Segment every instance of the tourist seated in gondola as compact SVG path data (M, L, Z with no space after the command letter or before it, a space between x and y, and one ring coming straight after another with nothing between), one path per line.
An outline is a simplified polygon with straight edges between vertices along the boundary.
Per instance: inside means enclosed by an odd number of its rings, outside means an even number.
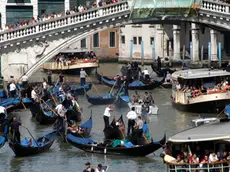
M98 167L97 167L95 172L105 172L105 170L103 169L101 164L98 164Z
M84 132L84 129L77 125L75 121L73 121L71 126L68 126L68 129L71 131L69 132L81 134Z
M150 97L148 92L145 92L145 95L143 99L143 102L147 104L151 104L151 100L152 101Z
M62 86L61 87L60 85L58 95L60 103L61 102L63 102L65 98L65 93Z
M133 94L132 100L132 104L138 103L139 102L138 98L134 95Z
M171 73L170 75L169 71L167 71L167 76L166 74L165 81L163 82L168 83L172 83Z

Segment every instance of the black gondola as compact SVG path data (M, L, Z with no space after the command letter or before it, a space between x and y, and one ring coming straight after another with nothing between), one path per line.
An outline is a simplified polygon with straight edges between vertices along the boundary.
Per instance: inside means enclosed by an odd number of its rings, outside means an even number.
M164 88L172 88L172 83L168 82L164 82L164 84L163 82L161 86Z
M166 134L160 141L156 142L151 142L145 145L141 145L129 147L113 147L109 145L111 144L105 143L97 143L91 139L87 138L82 138L76 137L70 134L68 134L67 137L68 142L74 146L84 151L88 152L101 154L116 155L138 156L145 156L154 152L160 148L165 144L166 140Z
M66 132L69 134L71 134L78 137L85 138L89 137L91 132L91 130L93 126L92 119L92 114L89 119L87 121L80 125L80 128L83 129L81 133L77 132L74 132L74 130L70 130L70 129Z
M117 107L120 108L124 107L128 107L128 103L132 102L131 101L129 97L130 96L118 96L118 98L114 101L116 102L114 102Z
M28 156L41 153L47 151L52 145L56 138L56 131L53 131L39 138L35 140L37 141L31 140L26 140L28 139L21 140L21 143L15 142L10 141L9 145L17 157L18 156Z
M162 81L150 81L150 82L145 84L141 82L142 84L139 83L139 81L133 81L133 82L129 84L128 89L131 90L151 90L157 87L162 84ZM110 87L114 87L112 86L114 85L116 81L113 79L103 76L99 75L101 74L96 73L96 76L99 81L104 84Z
M90 96L87 94L86 93L86 97L88 101L88 102L94 105L100 105L113 104L115 102L116 98L116 97L111 94L106 94L103 96Z
M66 85L62 88L64 88L64 92L65 91L71 90L70 91L73 96L84 95L85 93L85 92L89 91L92 87L92 83L87 83L83 86L77 85Z
M120 125L118 126L116 126L116 122L115 119L111 122L110 126L104 128L103 132L104 132L105 139L118 139L122 140L125 139L125 134L123 130L125 127L125 126L122 115L121 115L119 119L116 121L119 122Z
M48 100L47 101L40 104L40 110L38 114L36 115L36 119L38 123L43 125L48 124L52 124L56 121L57 117L57 116L51 109L55 108L55 106L53 100L50 99Z
M172 70L168 68L165 68L157 69L152 65L151 64L152 69L157 75L159 77L164 77L168 74L166 73L169 72L171 74L177 70Z

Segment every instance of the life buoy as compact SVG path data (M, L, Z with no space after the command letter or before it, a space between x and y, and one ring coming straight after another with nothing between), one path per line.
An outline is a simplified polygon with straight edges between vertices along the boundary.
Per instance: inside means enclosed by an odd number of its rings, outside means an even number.
M195 95L198 93L200 97L202 94L203 93L199 90L195 90L192 92L193 98L194 98L198 97Z

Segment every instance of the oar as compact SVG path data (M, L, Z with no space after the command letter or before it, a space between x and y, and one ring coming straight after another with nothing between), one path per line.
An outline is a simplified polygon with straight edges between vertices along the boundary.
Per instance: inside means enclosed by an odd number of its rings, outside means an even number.
M28 132L32 138L35 142L38 147L39 147L38 143L37 142L27 127L25 127Z
M23 104L23 100L21 100L21 104L22 104L25 110L27 110L27 109L24 103Z
M115 86L117 82L116 80L112 87L109 93L110 95L112 93Z
M117 95L117 99L119 95L126 82L125 80L124 82L121 86L121 87L118 92Z
M99 96L100 96L99 92L96 87L93 83L90 77L88 77L90 76L86 74L86 75L92 84L98 95Z
M147 143L148 145L149 143L149 142L146 137L144 133L143 136L145 140Z
M216 117L217 118L222 114L225 109L226 111L225 107ZM228 107L230 105L229 103Z

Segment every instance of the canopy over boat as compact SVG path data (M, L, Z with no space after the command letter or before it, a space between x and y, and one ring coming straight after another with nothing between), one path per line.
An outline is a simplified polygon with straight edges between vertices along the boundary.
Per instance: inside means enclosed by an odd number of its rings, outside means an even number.
M230 72L228 72L224 70L211 70L207 68L203 68L205 69L199 69L185 70L177 71L172 74L172 78L176 80L177 78L188 79L206 78L214 77L218 77L222 76L222 77L226 76L230 76Z
M168 141L171 142L183 143L190 142L200 142L216 140L229 140L230 138L230 123L228 122L217 122L215 123L204 125L186 130L178 133L169 138Z

